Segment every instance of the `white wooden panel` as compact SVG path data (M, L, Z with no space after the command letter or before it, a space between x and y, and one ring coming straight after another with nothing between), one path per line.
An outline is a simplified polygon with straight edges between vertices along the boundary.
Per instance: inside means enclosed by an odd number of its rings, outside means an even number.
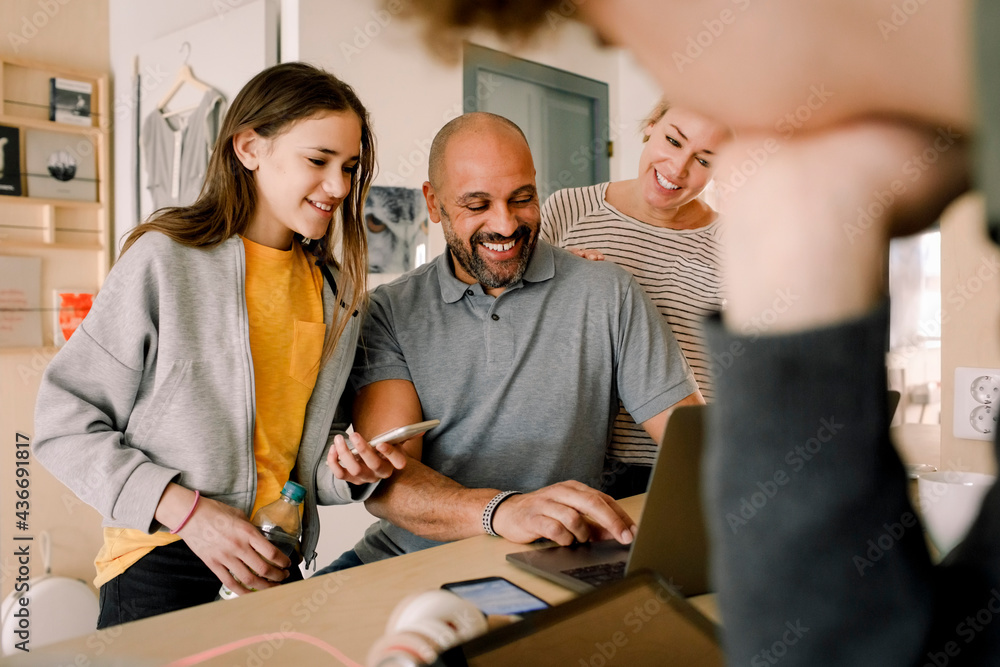
M227 2L215 3L219 10L214 17L146 43L139 51L140 91L140 119L144 120L173 87L179 68L184 64L188 44L187 63L197 78L218 90L225 96L228 105L247 81L260 71L278 62L278 6L270 0L258 0L230 9ZM174 109L195 105L201 98L201 92L188 86L178 92L169 106ZM142 168L140 214L142 220L152 212L152 200L146 188L145 172ZM117 237L133 226L126 220L119 219ZM134 119L128 141L135 142Z

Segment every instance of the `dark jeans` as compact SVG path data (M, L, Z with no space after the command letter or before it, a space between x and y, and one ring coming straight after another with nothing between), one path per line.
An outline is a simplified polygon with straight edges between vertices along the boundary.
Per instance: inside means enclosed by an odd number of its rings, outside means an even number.
M318 570L312 575L313 577L331 573L359 566L364 564L353 549L345 552L340 556L328 565Z
M601 490L617 500L644 493L646 493L651 473L652 467L647 465L627 464L621 461L608 458L605 462L605 467L601 477Z
M99 599L100 609L97 628L100 629L214 601L221 587L220 581L182 540L163 546L157 547L118 576L101 586ZM301 580L302 576L298 567L292 567L286 582Z

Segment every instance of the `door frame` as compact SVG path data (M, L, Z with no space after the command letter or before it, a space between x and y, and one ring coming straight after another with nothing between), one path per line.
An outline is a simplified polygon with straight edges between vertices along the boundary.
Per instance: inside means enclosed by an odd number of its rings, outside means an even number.
M545 65L464 41L463 46L463 113L479 111L477 90L480 72L493 73L592 99L593 108L593 124L592 133L595 145L591 147L594 154L594 172L595 184L610 181L609 131L609 87L607 83L564 70Z

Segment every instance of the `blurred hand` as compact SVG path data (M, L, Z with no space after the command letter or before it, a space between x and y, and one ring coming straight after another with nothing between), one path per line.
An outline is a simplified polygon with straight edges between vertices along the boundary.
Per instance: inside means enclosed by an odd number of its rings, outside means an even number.
M747 155L763 155L761 166L727 197L722 210L728 225L723 265L727 287L726 326L735 332L776 334L820 327L863 315L884 298L884 267L889 237L918 232L936 220L948 204L969 186L968 148L964 139L947 128L929 127L882 119L867 119L778 142L773 137L746 135L727 147L719 162L719 174L735 173L747 163Z

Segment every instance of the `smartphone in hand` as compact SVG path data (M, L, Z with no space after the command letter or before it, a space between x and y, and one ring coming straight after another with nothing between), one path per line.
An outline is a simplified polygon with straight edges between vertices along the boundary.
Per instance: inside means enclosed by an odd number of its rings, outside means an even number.
M380 443L397 444L401 443L411 438L421 435L427 431L439 425L441 421L434 419L396 428L381 434L369 440L369 444L373 446Z
M399 444L414 437L421 435L440 424L439 420L434 419L420 422L396 428L378 435L369 440L369 444L373 447L378 444L386 443L394 445ZM351 452L355 454L355 449L350 446L350 442L348 439L348 446Z

